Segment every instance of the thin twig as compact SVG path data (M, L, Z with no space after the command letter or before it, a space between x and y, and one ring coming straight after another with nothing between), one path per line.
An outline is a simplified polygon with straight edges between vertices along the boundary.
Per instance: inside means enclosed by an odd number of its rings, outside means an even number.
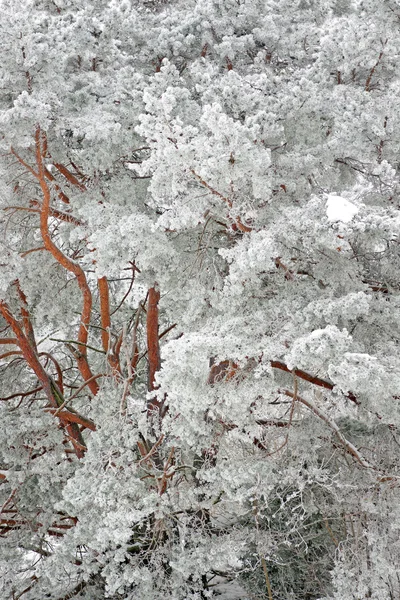
M317 416L329 426L329 427L335 434L344 448L356 459L359 464L365 468L374 468L366 459L364 459L352 443L348 440L345 437L341 432L335 421L328 416L319 408L309 401L297 395L296 400L308 408ZM288 390L282 390L282 393L293 398L294 394Z

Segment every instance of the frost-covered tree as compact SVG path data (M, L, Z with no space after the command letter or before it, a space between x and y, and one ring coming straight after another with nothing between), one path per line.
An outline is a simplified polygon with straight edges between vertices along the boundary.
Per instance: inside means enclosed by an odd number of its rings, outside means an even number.
M0 366L0 584L2 599L195 600L210 598L249 600L392 600L399 597L400 260L399 174L400 8L395 0L26 0L0 0L0 141L1 145Z

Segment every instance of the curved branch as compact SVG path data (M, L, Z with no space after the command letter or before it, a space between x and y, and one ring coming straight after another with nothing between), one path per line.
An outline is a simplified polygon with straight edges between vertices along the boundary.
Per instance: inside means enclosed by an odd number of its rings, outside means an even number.
M86 346L88 338L88 329L90 322L92 307L92 295L83 270L77 263L67 257L63 253L53 242L50 235L48 225L48 220L50 212L50 201L51 199L50 190L47 184L46 179L41 146L41 131L39 126L35 132L36 152L36 160L38 171L38 177L43 196L42 210L40 216L40 228L43 241L45 248L52 254L56 261L68 271L74 274L83 297L83 307L81 315L81 321L78 334L78 341L81 345L81 350L77 358L78 368L85 381L90 379L94 376L89 366L87 358L87 350ZM96 395L99 389L96 381L92 380L89 386L93 394Z
M111 316L117 312L121 307L131 291L134 283L135 277L136 266L133 264L132 271L132 276L129 287L127 291L118 305L110 314L110 316Z
M359 464L365 468L373 468L373 466L364 459L359 452L351 442L344 437L335 421L332 419L310 401L306 400L298 395L295 397L293 393L288 390L281 390L282 393L296 400L305 406L329 426L329 427L335 434L344 448L356 459Z
M0 356L0 360L1 360L10 356L18 355L22 355L22 353L23 352L19 351L14 350L16 351L11 351L4 353L1 355Z
M31 253L39 251L46 250L46 249L43 245L43 247L34 248L21 253L20 255L23 259L24 258Z
M41 385L51 406L56 409L62 404L63 398L61 393L42 365L35 350L30 344L19 323L12 314L8 306L4 301L0 301L0 312L14 333L23 356L29 366L33 370ZM82 458L86 447L77 423L67 423L66 429L74 445L78 458Z
M7 401L14 398L20 397L22 398L31 395L35 394L41 390L42 390L42 386L39 386L34 389L27 392L25 392L15 393L9 396L0 398L1 401Z

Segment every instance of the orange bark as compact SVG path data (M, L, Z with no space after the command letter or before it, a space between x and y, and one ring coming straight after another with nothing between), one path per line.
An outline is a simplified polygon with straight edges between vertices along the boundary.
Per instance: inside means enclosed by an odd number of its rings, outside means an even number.
M161 361L160 361L159 338L158 334L159 314L158 306L160 298L160 292L156 283L153 288L149 288L147 316L147 343L148 349L149 371L148 387L149 391L156 389L155 384L155 374L160 368Z
M55 393L56 385L48 375L39 360L37 353L30 343L27 337L24 333L19 323L12 314L6 302L0 301L0 312L13 331L21 351L28 365L33 371L41 384L50 404L55 410L60 405ZM81 433L78 424L73 422L67 422L66 427L67 432L75 448L76 453L79 458L83 457L86 447Z
M327 389L331 390L335 387L333 383L317 377L303 371L297 369L291 370L288 368L286 364L280 361L271 360L270 363L272 367L282 370L289 373L292 373L298 377L315 385ZM346 397L356 404L360 404L356 397L352 392L348 392Z
M50 208L49 212L50 216L52 216L60 220L71 223L78 226L82 226L83 222L69 214L58 210L54 208ZM23 209L28 210L32 212L36 212L41 213L41 205L39 201L35 200L30 201L31 206L38 206L38 209Z
M80 182L79 181L65 166L59 163L54 163L54 165L65 178L73 185L77 187L82 191L84 191L87 189L85 185Z
M18 280L15 281L17 289L21 302L21 313L24 331L30 343L35 350L37 350L35 338L33 329L28 308L27 300L26 296L22 290L20 284Z
M50 381L48 376L40 362L35 351L30 344L19 323L12 314L8 306L4 301L0 301L0 311L3 317L12 329L16 337L18 344L27 363L35 373L40 382L41 383L51 405L57 408L58 404L51 387Z
M111 324L110 315L109 295L109 291L108 282L106 277L98 278L98 283L100 302L100 310L102 331L101 332L101 336L103 348L106 353L108 353L110 349L110 333L109 333Z
M81 316L81 321L78 334L78 340L81 350L76 356L77 360L78 368L85 381L91 379L93 375L89 366L87 358L87 350L86 346L88 338L88 330L90 322L92 306L92 295L86 279L85 273L80 266L62 253L53 242L49 233L48 222L50 211L51 194L46 179L41 143L41 129L38 127L35 134L36 150L36 162L38 170L38 178L43 196L42 210L40 216L40 228L43 241L45 248L51 253L58 263L70 272L74 274L83 297L83 306ZM99 389L97 382L93 379L88 386L95 396Z
M217 364L212 364L208 380L209 385L222 381L226 381L235 376L238 371L238 366L233 361L225 360ZM296 375L297 377L317 386L330 390L334 390L334 384L331 382L315 376L301 370L295 369L291 370L285 363L275 360L270 360L271 367ZM357 398L351 391L346 394L347 398L356 404L360 404Z
M75 423L81 425L86 428L95 431L96 427L95 423L90 419L84 417L74 412L70 409L66 410L57 411L57 416L62 422L69 423ZM50 412L55 412L54 409L50 409Z
M149 289L148 296L147 319L147 347L149 368L148 381L148 390L152 391L156 390L155 379L156 372L160 369L161 363L159 341L159 307L160 293L157 282L153 287ZM155 396L149 400L147 410L149 419L156 413L158 413L160 420L165 413L165 400L161 401Z
M18 343L16 338L0 338L0 345L9 344L14 344L14 345Z

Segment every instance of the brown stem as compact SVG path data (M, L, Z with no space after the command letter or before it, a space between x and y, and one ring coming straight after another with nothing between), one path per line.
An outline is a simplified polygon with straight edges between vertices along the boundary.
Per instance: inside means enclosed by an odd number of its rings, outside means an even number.
M27 392L23 392L15 393L9 396L0 398L1 401L7 401L14 398L21 397L21 398L38 393L41 389L42 391L42 386L39 386L34 389Z
M153 391L156 389L155 380L156 372L160 370L161 363L158 331L159 329L159 307L160 293L157 282L153 287L149 289L148 294L147 323L147 342L149 367L148 386L148 391ZM162 417L163 402L157 399L157 397L153 397L148 403L148 417L157 412Z
M384 43L383 41L383 46L381 51L375 64L371 69L365 84L365 91L369 92L370 91L371 81L373 76L376 69L380 63L383 57L384 51L384 49L386 45L388 40L386 39Z
M80 226L85 225L82 221L69 214L50 207L49 215L65 222L71 223L75 225ZM37 212L41 211L42 207L40 202L36 200L31 200L30 203L33 206L38 206ZM33 208L29 210L34 210Z
M56 261L68 271L74 274L83 297L83 306L81 316L81 321L78 334L78 340L81 349L77 358L78 368L85 381L91 379L93 375L89 366L87 358L87 350L86 346L88 338L88 330L90 322L92 306L92 295L84 272L80 266L74 261L65 256L53 242L50 235L48 225L48 220L50 212L50 203L51 199L50 190L46 181L41 144L42 134L40 128L38 127L35 134L36 148L36 160L38 171L38 177L43 195L43 199L42 208L40 216L40 230L45 248L52 254ZM92 380L89 386L93 394L96 395L99 389L96 380Z
M0 355L0 360L1 360L10 356L18 355L22 355L22 352L20 351L18 351L14 350L16 351L11 351L4 353Z
M65 166L59 163L54 163L54 165L63 176L73 185L77 187L82 191L86 191L86 186L80 182L79 181Z
M47 249L43 246L43 247L34 248L26 251L20 254L22 255L19 255L23 258L32 253L35 252L45 250Z
M192 169L189 171L197 178L201 185L210 191L214 195L221 199L227 204L228 208L232 208L233 204L231 200L216 190L211 186L199 175ZM243 224L239 216L234 219L229 218L234 221L235 226L242 232L248 232L252 231L252 228L247 226Z
M67 410L59 410L55 411L54 408L46 409L54 415L57 411L57 416L62 422L69 423L73 423L78 424L93 431L97 430L96 429L96 425L92 420L82 416L77 413L71 409Z
M17 339L19 346L26 361L30 367L35 373L41 384L51 405L57 408L57 400L53 392L48 376L40 362L35 351L30 344L19 323L12 314L8 306L4 301L0 301L0 311L3 317L11 327Z
M45 356L50 360L52 361L56 369L57 375L57 384L62 394L64 393L63 384L63 377L62 370L58 362L50 353L46 352L41 352L37 355L40 356Z
M54 217L60 220L80 226L84 224L79 220L74 217L73 216L53 208L50 208L49 214ZM40 208L32 208L16 206L8 206L3 209L5 211L11 210L29 212L39 214L41 212ZM35 200L31 200L30 203L33 206L40 206L39 202Z
M158 306L160 298L160 293L157 283L151 288L149 290L148 298L147 321L147 343L148 349L149 371L148 387L149 391L156 389L155 384L155 374L160 368L160 355L158 331L159 321L159 311Z
M62 402L62 396L56 385L48 375L40 362L35 350L31 345L27 337L24 333L19 323L12 314L8 306L4 301L0 301L0 312L15 334L20 349L29 367L33 370L41 385L51 406L56 410ZM82 458L86 447L77 423L71 422L67 422L66 429L74 445L78 458Z
M293 370L289 369L287 365L281 361L271 360L270 363L272 367L282 370L286 372L295 374L298 377L315 385L331 390L334 388L334 384L326 380L319 378L300 370L296 369ZM356 397L352 392L348 392L346 396L349 399L353 402L358 405L359 403Z
M308 408L317 416L329 426L329 427L335 434L344 448L356 459L359 464L365 468L372 468L372 465L366 461L352 443L346 439L333 419L332 419L311 402L297 395L296 396L296 400ZM288 390L282 390L282 393L294 399L294 394Z
M11 344L15 345L18 343L16 338L0 338L0 345Z
M18 278L15 283L16 285L18 294L21 301L21 312L23 327L26 335L30 343L37 353L37 349L35 337L32 325L28 308L27 300L26 296L22 290Z
M106 276L98 279L99 296L100 300L100 306L101 326L102 328L101 333L102 345L105 352L109 354L110 348L110 331L111 323L110 314L109 293L109 289L108 282Z

